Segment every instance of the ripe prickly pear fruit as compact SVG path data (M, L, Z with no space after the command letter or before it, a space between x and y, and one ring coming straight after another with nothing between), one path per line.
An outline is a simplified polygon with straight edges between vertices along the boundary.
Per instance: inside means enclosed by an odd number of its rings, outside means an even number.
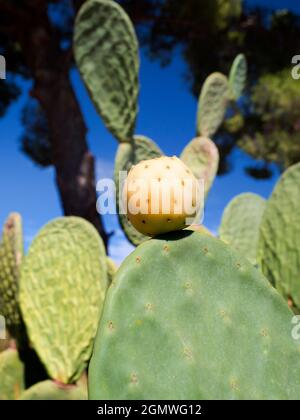
M161 157L149 160L145 160L132 167L125 182L123 192L123 199L124 209L127 209L127 215L129 220L136 229L143 234L149 236L154 236L168 232L180 230L195 222L201 208L201 190L200 185L191 171L181 160L175 157Z

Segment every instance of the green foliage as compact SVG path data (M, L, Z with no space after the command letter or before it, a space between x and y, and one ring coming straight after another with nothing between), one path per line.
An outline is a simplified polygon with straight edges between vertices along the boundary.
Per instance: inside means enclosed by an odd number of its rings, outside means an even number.
M64 217L51 222L42 229L34 240L22 265L20 283L19 299L23 317L25 321L30 340L51 377L56 380L63 383L73 383L80 377L88 362L92 349L93 340L101 313L107 285L107 273L105 249L101 239L94 227L83 219L75 217Z
M300 161L300 85L299 81L292 78L290 68L281 72L262 76L254 87L251 94L252 108L252 112L245 120L245 125L240 137L239 146L255 158L276 163L282 168L286 168Z
M192 140L184 149L180 156L180 158L191 170L196 178L197 179L204 179L204 190L206 196L212 185L218 170L219 160L219 155L218 150L214 142L207 138L203 137L199 137Z
M205 81L201 90L198 107L197 126L197 134L206 137L210 137L214 135L224 119L229 99L229 86L227 77L225 75L216 72L211 74Z
M247 63L246 58L243 54L239 54L235 59L233 63L230 71L229 80L230 91L233 99L237 100L243 93L246 85L247 77Z
M138 54L138 44L132 23L125 12L116 2L109 0L89 0L84 3L77 16L75 25L74 44L75 56L78 67L92 99L98 111L108 128L120 142L130 142L134 132L137 114L137 103L139 87L138 80L139 63Z
M129 221L126 214L120 214L120 203L122 191L119 190L119 180L120 171L129 171L133 165L135 165L141 161L150 159L162 156L162 152L156 144L150 139L144 136L136 135L138 136L134 136L132 144L121 144L119 145L115 160L115 166L114 175L116 186L117 210L120 223L128 240L134 245L138 245L148 238L136 230Z
M21 396L20 400L87 400L87 390L84 384L80 383L76 385L65 385L56 383L50 380L45 380L47 381L40 382L34 385L25 391Z
M97 399L298 399L300 394L300 374L299 341L291 339L291 319L293 314L282 299L255 267L239 254L218 239L195 232L182 231L149 240L141 245L123 262L108 293L96 340L89 371L89 399Z
M24 389L24 368L15 349L8 349L0 353L0 400L15 400L19 398L21 393Z
M265 208L266 202L263 198L256 194L250 193L244 193L235 197L227 206L224 211L219 231L220 239L229 244L246 257L253 264L257 264L257 250L260 224Z
M20 267L23 256L23 248L22 221L21 216L17 213L11 213L6 220L3 230L2 239L0 245L0 314L6 318L6 325L11 335L17 338L19 335L22 323L17 295L18 295Z
M281 177L267 203L266 209L261 224L258 248L258 259L264 274L286 299L291 299L295 307L300 310L300 283L299 279L300 267L300 214L299 210L300 196L300 163L288 169Z

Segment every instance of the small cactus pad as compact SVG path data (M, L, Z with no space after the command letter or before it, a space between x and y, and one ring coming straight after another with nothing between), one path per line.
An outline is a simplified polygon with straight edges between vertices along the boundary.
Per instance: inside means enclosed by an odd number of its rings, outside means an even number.
M292 338L292 313L282 298L257 269L227 245L218 239L195 232L181 231L150 240L139 246L122 264L112 285L109 290L99 328L89 369L89 398L93 400L120 399L196 399L298 399L300 394L300 364L299 351L300 341Z
M23 365L18 356L18 352L14 349L8 349L0 353L0 400L15 400L19 398L24 389L24 369Z
M2 238L0 246L0 315L4 316L6 321L6 325L10 333L13 337L17 337L22 324L17 296L18 292L19 274L23 253L22 221L20 215L16 213L9 214L9 216L4 225Z
M72 383L78 379L86 366L90 356L93 342L105 295L107 283L107 273L105 249L101 239L94 227L89 222L77 217L65 217L54 220L45 226L34 240L22 265L19 296L21 309L27 328L30 340L51 377L56 380L63 383Z
M85 385L80 383L76 385L65 385L56 383L50 380L45 380L47 381L40 382L34 385L25 391L21 396L20 400L87 400L87 389Z
M138 75L139 70L138 43L131 21L125 12L116 2L109 0L88 0L82 6L77 16L75 26L74 45L75 57L79 70L97 110L103 119L108 128L119 141L131 141L135 126L138 107L137 103L139 90Z
M241 253L253 264L257 264L257 250L260 224L266 204L266 200L256 194L250 193L245 193L237 196L229 203L224 212L219 230L220 239L234 247L234 248Z
M199 137L192 140L185 148L181 154L180 158L191 170L196 178L204 180L204 191L206 196L210 189L217 173L219 164L219 153L217 148L214 142L207 138L203 137Z
M229 85L227 77L220 73L216 72L211 74L205 81L202 88L199 100L197 122L197 134L206 137L210 137L214 135L223 121L226 111L229 98Z
M161 157L143 161L132 167L124 184L123 195L126 199L127 214L130 221L135 228L144 235L153 236L182 229L191 224L197 222L197 217L203 206L203 191L201 195L199 184L197 180L188 167L179 159L175 156L171 157L163 156Z
M296 307L300 310L300 212L299 208L300 202L300 162L284 172L267 203L260 230L260 236L258 246L258 260L264 274L286 299L291 299Z
M230 71L229 80L230 91L233 98L233 99L237 100L242 95L246 85L247 77L247 63L246 58L243 54L239 54L235 59L233 63Z
M129 172L133 165L137 164L141 161L162 156L162 152L156 144L150 139L144 136L137 135L133 137L133 144L120 144L115 159L115 170L114 174L116 186L117 205L119 221L128 240L134 245L138 245L147 239L147 237L136 230L127 218L127 215L120 213L120 207L121 193L123 186L123 181L120 189L120 171Z

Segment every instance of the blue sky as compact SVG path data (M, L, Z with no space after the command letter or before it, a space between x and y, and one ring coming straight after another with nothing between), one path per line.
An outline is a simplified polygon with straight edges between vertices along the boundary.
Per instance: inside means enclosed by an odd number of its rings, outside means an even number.
M55 186L53 169L40 169L21 153L18 140L22 131L20 123L20 111L27 97L29 85L25 83L23 96L12 105L4 118L0 120L1 151L0 180L1 195L0 224L2 225L9 212L18 210L23 216L25 243L27 248L40 228L50 220L61 215L61 210L58 195ZM169 67L162 69L157 63L149 61L141 51L141 70L140 74L141 90L139 102L140 109L136 133L147 135L158 143L166 155L179 155L183 148L195 136L195 120L197 103L188 90L182 75L186 66L178 54ZM266 181L256 181L245 175L243 168L252 160L237 149L232 158L234 169L230 174L217 178L206 203L204 223L210 229L216 233L223 210L231 198L242 192L250 191L268 197L278 176ZM77 72L73 70L72 79L88 128L88 142L96 160L97 178L112 175L114 158L118 143L109 133L96 113ZM124 237L115 216L106 216L104 221L108 231L114 230L115 234L111 240L109 251L112 257L119 263L133 248ZM294 1L268 0L260 1L249 0L248 4L262 4L279 8L290 7L300 11L300 6Z

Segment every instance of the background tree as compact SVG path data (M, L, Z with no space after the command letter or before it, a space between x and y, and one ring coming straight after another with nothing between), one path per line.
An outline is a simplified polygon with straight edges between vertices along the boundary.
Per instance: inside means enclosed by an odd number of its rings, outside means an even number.
M24 127L29 129L23 138L23 150L42 166L53 164L56 171L56 181L60 195L62 207L66 215L77 215L85 218L94 224L106 243L107 238L100 218L96 210L96 196L94 176L94 159L88 149L86 138L86 126L70 80L70 69L73 64L72 41L73 24L76 13L83 1L31 0L0 0L0 51L6 58L8 65L8 82L1 84L2 89L0 110L4 113L6 107L17 97L19 92L18 87L12 80L12 76L18 74L32 80L33 86L30 94L37 102L30 106L34 113L32 116L25 110L23 114ZM28 121L29 115L32 121Z

